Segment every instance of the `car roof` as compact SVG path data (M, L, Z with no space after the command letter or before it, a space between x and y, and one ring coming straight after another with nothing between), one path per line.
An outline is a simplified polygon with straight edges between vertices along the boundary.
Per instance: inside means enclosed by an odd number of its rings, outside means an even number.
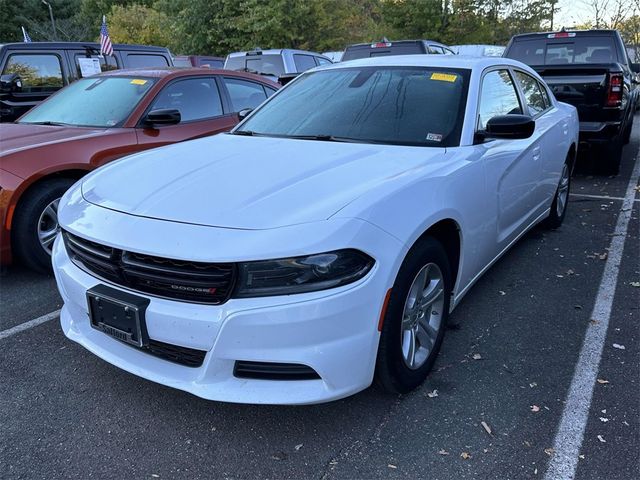
M285 53L300 54L310 54L319 56L323 56L322 54L312 51L293 49L268 49L264 50L258 49L253 50L233 52L228 54L228 57L244 56L259 52L264 55L267 54L275 54L277 55Z
M81 49L85 48L96 49L100 49L100 44L95 42L15 42L11 43L0 44L0 48L5 47L13 47L23 49L61 49L68 48ZM165 47L143 45L127 44L113 44L114 50L129 50L161 52L165 53L169 50Z
M321 67L318 67L318 70L346 68L356 66L387 66L410 67L414 66L427 67L459 68L475 70L482 69L496 65L509 65L513 66L524 67L525 65L518 61L502 57L483 57L460 55L389 55L384 56L351 60Z
M185 77L197 75L209 76L213 74L242 77L263 83L272 85L279 88L280 85L262 76L256 75L246 72L209 68L191 67L193 68L165 67L148 67L146 68L120 69L107 71L97 75L99 76L110 77L120 77L124 76L128 77L135 76L141 77L162 78L169 77L169 79L174 78Z
M511 38L516 39L534 38L551 34L566 33L574 33L581 36L584 35L590 35L588 36L596 35L609 36L617 30L607 29L590 29L586 30L574 29L568 29L560 31L552 31L540 32L528 33L515 35ZM564 37L560 39L566 40Z
M448 46L440 42L435 41L427 39L405 39L403 40L378 40L370 42L352 44L347 46L346 48L357 47L361 47L374 45L378 43L385 43L385 42L393 44L421 43L426 43L439 46L448 47Z

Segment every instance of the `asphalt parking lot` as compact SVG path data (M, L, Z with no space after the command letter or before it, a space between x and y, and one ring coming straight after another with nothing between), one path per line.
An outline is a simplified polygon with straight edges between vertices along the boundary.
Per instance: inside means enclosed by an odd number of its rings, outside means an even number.
M373 387L352 397L329 404L300 407L252 406L211 402L138 378L109 365L63 336L55 314L42 317L62 307L53 280L13 266L0 280L0 475L3 479L24 478L350 478L509 479L558 478L572 462L577 462L576 479L640 479L640 220L640 192L630 184L640 147L640 119L637 115L631 143L625 147L621 174L615 178L595 176L583 168L574 175L570 205L564 225L557 231L532 230L480 280L453 314L441 354L425 386L406 396L390 396ZM615 229L628 190L635 195L626 236ZM597 381L589 404L590 384L575 366L584 360ZM624 250L607 251L617 236ZM598 333L604 337L600 366L597 341ZM583 419L576 406L587 405ZM583 430L584 442L575 441ZM619 272L615 255L621 254ZM52 319L28 324L31 319Z

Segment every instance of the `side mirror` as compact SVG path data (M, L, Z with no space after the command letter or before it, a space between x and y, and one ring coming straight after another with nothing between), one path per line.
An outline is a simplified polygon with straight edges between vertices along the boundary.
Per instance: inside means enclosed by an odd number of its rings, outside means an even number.
M21 77L16 73L11 74L0 75L0 92L5 93L11 93L21 91L22 87L22 82Z
M513 114L509 115L501 115L493 117L488 121L484 132L482 132L484 138L519 139L523 139L531 137L535 130L535 122L530 116L518 114Z
M175 109L157 109L149 112L146 116L143 121L144 124L150 126L161 126L174 125L180 123L181 119L181 115L179 110Z
M252 108L247 108L243 109L238 112L238 116L240 121L244 120L253 110Z

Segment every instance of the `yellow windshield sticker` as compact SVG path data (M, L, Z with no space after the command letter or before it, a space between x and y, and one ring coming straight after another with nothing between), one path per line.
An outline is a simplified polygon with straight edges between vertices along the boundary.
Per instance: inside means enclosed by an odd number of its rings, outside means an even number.
M143 85L147 83L147 80L139 79L134 79L129 83L136 85Z
M457 74L437 73L432 73L430 79L433 80L443 81L450 82L455 82L457 78Z

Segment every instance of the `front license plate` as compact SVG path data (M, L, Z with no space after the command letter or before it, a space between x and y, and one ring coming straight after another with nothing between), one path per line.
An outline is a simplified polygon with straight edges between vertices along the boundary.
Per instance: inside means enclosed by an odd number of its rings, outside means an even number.
M139 347L147 345L148 341L145 319L145 311L149 303L148 299L114 289L105 285L97 285L87 291L88 310L91 326L123 342Z

